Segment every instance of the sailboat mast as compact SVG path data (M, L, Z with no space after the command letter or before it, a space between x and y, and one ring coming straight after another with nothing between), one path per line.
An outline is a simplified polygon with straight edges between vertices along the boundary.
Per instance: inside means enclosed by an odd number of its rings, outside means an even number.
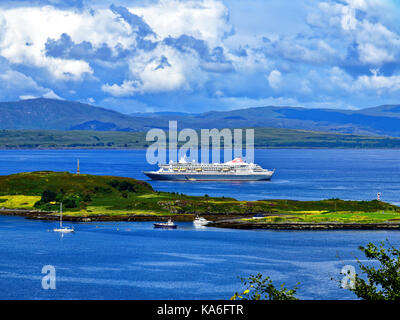
M60 227L62 227L62 201L60 204Z

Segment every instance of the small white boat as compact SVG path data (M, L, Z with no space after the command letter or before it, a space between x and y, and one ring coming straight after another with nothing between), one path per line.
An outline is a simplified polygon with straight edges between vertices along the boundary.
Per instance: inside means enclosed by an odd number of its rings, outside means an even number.
M55 232L66 233L70 233L75 231L73 227L65 226L62 225L62 203L60 203L60 224L59 228L54 228L53 231Z
M256 214L251 218L256 219L262 219L266 217L264 214L260 213Z
M208 224L209 222L209 221L202 217L197 216L193 222L194 226L204 226Z

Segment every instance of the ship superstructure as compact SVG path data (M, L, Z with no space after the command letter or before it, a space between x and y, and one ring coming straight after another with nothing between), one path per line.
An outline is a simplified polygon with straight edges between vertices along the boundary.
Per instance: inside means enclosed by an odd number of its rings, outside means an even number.
M267 170L256 164L252 163L247 163L240 158L235 158L234 160L223 163L207 163L187 162L185 158L181 158L178 162L171 162L168 164L161 164L158 171L154 171L144 172L145 175L154 180L165 180L188 181L210 181L214 180L239 181L249 181L270 180L276 170Z

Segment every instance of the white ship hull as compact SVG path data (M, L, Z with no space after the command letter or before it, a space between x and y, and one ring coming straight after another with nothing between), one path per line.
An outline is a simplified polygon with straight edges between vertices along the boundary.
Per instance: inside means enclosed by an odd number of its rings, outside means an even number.
M178 173L156 172L144 172L144 174L153 180L161 180L184 181L267 181L271 179L275 171L269 171L271 172L260 174L231 174L217 173L213 174L209 173Z
M224 163L214 163L210 164L206 163L186 162L185 157L177 163L171 162L168 164L163 164L159 166L161 168L157 171L144 172L150 179L155 180L186 181L266 181L271 179L275 171L269 171L253 163L245 163L240 157Z

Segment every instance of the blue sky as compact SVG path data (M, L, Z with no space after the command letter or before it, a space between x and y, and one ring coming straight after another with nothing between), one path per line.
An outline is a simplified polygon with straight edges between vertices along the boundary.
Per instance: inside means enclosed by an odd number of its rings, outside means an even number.
M84 102L127 113L153 111L173 111L196 112L273 105L355 109L400 102L400 2L396 0L285 0L144 0L87 1L83 0L15 0L0 2L0 102L38 97L57 98Z

